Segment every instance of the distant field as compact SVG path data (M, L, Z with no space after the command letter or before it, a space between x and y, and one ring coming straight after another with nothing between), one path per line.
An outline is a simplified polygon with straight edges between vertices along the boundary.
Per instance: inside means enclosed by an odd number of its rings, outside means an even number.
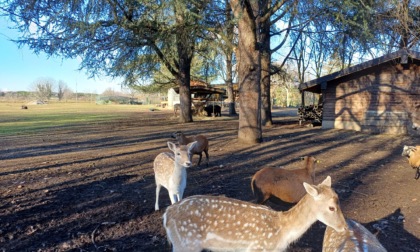
M47 130L52 127L59 127L73 125L95 123L99 123L105 121L114 120L119 118L126 117L128 113L147 111L151 108L154 108L154 105L98 105L91 103L55 103L40 105L28 105L28 109L21 109L21 104L17 103L0 103L0 135L8 135L33 133L42 130Z

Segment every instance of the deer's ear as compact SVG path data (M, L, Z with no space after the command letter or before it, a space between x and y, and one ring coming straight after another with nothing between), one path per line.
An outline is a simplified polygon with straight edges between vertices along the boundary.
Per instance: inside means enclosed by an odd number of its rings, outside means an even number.
M311 195L312 197L316 197L319 193L319 192L316 186L308 184L309 183L303 182L303 185L307 193Z
M175 152L176 146L176 144L172 142L168 141L167 143L168 147L171 151Z
M329 176L327 176L325 180L324 178L324 180L321 184L326 186L331 187L331 177Z

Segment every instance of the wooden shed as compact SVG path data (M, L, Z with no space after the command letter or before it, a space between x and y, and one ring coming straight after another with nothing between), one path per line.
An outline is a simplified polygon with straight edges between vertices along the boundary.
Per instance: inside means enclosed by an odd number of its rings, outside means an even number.
M190 83L190 91L193 103L195 104L204 103L204 106L207 101L214 100L220 100L227 91L224 89L212 87L211 85L207 83L202 81L192 80ZM179 87L177 87L168 89L168 101L167 103L168 107L172 108L174 104L179 103Z
M302 84L298 87L302 93L302 104L305 104L304 92L318 93L322 98L322 128L327 129L333 128L354 130L375 133L398 134L420 134L420 129L416 130L420 125L420 53L408 50L400 50L383 56Z

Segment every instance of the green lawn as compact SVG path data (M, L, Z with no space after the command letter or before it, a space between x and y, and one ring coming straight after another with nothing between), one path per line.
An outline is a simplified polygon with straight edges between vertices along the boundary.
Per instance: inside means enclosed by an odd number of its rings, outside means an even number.
M0 103L0 135L4 135L27 134L49 129L53 127L86 124L112 120L127 116L127 113L146 111L154 105L98 105L90 103L55 103L40 105L28 105L28 109L21 109L21 103Z

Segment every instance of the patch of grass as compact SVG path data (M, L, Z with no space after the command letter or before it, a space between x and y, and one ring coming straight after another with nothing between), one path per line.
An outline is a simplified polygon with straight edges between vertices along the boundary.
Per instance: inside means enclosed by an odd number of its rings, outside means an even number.
M40 105L28 105L28 109L21 109L21 105L17 103L0 103L0 136L3 135L29 134L50 129L56 127L72 126L76 125L98 123L115 120L127 116L128 113L132 113L145 111L149 111L152 105L99 105L88 103L55 103Z

